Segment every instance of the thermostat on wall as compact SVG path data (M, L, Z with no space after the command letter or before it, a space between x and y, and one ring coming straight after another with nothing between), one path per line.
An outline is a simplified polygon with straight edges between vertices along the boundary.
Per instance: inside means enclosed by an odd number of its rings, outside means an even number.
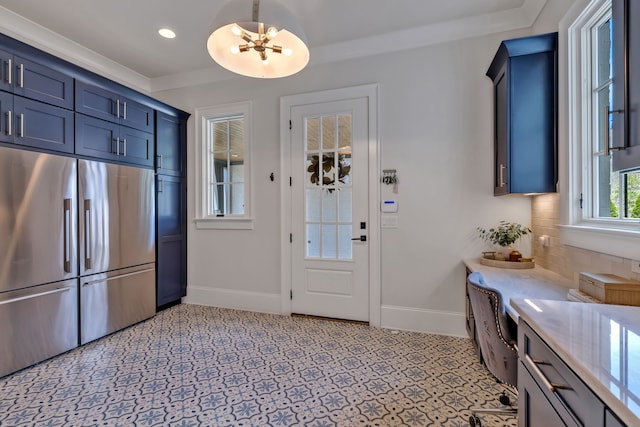
M393 213L398 212L398 203L394 200L383 200L381 203L381 211L387 213Z

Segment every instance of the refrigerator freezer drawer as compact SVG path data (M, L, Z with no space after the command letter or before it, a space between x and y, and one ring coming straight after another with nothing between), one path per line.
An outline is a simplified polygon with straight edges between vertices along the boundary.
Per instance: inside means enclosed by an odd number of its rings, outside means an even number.
M0 294L0 377L77 347L78 343L78 279L69 280Z
M127 268L88 276L80 278L81 317L80 321L81 329L81 345L151 317L155 314L155 262L135 267Z

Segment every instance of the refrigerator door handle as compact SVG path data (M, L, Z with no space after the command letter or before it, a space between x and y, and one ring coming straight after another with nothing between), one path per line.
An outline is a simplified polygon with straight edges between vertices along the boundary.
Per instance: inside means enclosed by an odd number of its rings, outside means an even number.
M25 300L39 297L52 294L66 292L72 289L69 287L64 288L59 288L30 295L22 296L7 300L0 301L0 305L9 304Z
M91 252L92 248L91 235L91 221L92 217L91 212L91 199L84 199L84 223L85 229L84 238L85 254L84 258L85 269L90 270L92 267Z
M99 283L103 283L109 281L123 278L139 274L150 272L156 270L153 268L150 268L146 269L129 273L117 275L115 276L109 277L105 279L98 279L89 281L82 284L83 287L94 285Z
M63 261L64 271L70 274L71 270L71 256L70 252L71 238L71 199L64 199L64 233L63 231L64 236Z

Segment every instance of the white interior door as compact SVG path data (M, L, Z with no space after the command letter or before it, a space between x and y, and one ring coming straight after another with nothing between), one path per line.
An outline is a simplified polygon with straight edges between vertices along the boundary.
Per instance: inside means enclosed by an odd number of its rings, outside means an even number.
M292 229L291 273L292 283L292 312L297 313L369 322L369 281L368 154L368 102L366 98L354 99L297 106L291 108Z

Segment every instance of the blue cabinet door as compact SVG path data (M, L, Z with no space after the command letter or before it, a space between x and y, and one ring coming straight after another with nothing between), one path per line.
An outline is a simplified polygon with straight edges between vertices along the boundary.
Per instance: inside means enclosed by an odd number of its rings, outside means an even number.
M2 92L0 90L0 141L5 142L13 142L14 138L13 133L13 97L10 93Z
M144 166L153 167L154 159L154 135L150 133L144 132L136 129L120 126L119 131L119 139L121 146L119 151L120 155L119 161Z
M0 90L9 92L13 92L13 54L9 52L4 50L0 50Z
M69 153L74 153L74 113L68 110L17 96L13 96L14 109L12 131L15 143L48 150L52 150Z
M156 119L156 170L158 174L178 176L186 176L186 128L187 122L186 118L167 114L161 112L157 112Z
M73 87L74 79L67 75L19 56L14 56L14 94L22 96L67 109L73 109Z
M154 110L147 106L111 91L79 80L77 79L75 93L75 110L80 113L104 120L109 121L130 127L150 133L154 131Z
M170 304L179 302L186 294L186 191L185 178L162 175L158 175L156 184L157 198L157 294L157 306L161 307Z

